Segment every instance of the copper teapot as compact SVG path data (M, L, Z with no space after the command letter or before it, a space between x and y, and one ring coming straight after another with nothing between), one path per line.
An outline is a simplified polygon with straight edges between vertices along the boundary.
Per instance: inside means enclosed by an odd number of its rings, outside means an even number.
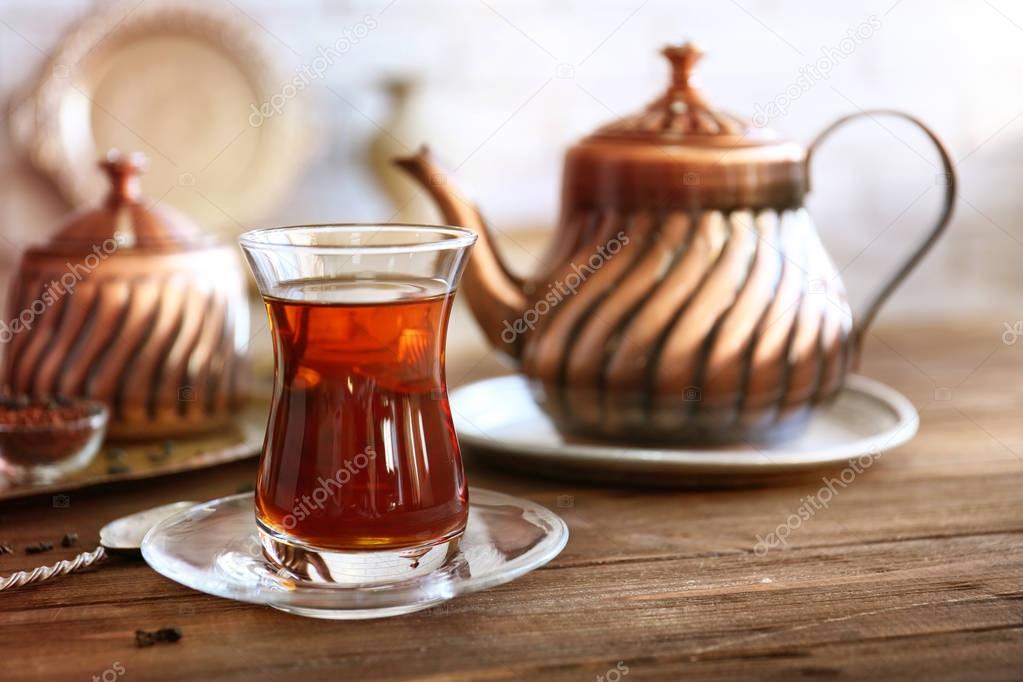
M447 222L477 230L479 239L463 280L463 293L489 341L516 362L530 381L536 399L563 432L606 439L672 442L697 441L773 440L797 432L813 409L833 399L856 360L864 334L883 303L949 224L955 193L955 172L948 153L932 131L912 116L893 111L862 111L835 122L806 149L731 114L712 109L690 78L701 52L690 44L663 50L673 69L668 90L642 111L605 125L569 149L564 164L561 223L540 272L525 280L512 273L495 251L480 213L453 188L425 150L396 162L427 189ZM934 143L944 167L944 204L937 222L854 322L838 271L823 248L803 201L809 189L812 153L831 132L852 118L898 115L919 127Z

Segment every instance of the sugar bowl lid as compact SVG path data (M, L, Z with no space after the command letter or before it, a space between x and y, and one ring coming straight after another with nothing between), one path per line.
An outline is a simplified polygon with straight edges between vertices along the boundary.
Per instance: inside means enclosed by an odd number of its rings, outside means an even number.
M69 252L88 251L108 240L115 240L120 248L175 251L206 247L210 241L191 220L172 208L147 202L142 196L140 177L145 167L145 157L139 153L125 155L113 149L99 165L109 178L110 190L103 204L96 208L73 214L45 246L32 250L36 252Z
M806 191L805 147L778 137L775 132L734 114L713 107L694 83L693 71L704 53L691 42L678 46L667 46L661 51L672 67L668 88L642 110L604 125L572 147L566 160L566 187L570 197L601 203L628 204L668 203L687 207L725 209L767 206L780 207L799 204Z

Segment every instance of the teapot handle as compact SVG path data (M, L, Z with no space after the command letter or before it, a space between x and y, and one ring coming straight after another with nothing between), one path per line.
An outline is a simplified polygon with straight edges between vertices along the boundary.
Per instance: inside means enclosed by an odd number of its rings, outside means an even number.
M920 243L880 289L867 306L864 312L854 324L853 333L856 349L862 348L862 343L866 330L870 327L880 308L894 291L931 248L947 227L952 214L957 191L957 181L954 166L949 153L934 132L918 119L901 111L884 109L865 110L842 117L823 130L810 145L807 156L807 170L809 175L811 160L819 145L838 128L852 120L865 116L872 118L876 115L895 116L910 122L926 134L937 150L943 166L945 182L945 191L941 213L935 223L926 234Z

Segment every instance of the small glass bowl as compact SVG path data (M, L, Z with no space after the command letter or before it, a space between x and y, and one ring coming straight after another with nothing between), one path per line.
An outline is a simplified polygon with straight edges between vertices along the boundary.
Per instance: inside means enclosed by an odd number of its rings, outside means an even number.
M100 449L106 430L109 412L105 405L93 400L73 398L59 398L43 399L23 397L0 397L0 462L11 480L16 483L44 484L54 482L89 465Z

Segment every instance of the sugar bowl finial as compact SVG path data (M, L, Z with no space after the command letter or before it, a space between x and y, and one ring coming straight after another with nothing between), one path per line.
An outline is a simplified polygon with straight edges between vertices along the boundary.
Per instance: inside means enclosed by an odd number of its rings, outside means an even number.
M107 204L113 206L125 203L136 203L141 196L141 186L140 175L145 170L146 162L145 156L139 152L134 152L126 155L115 149L110 149L107 154L105 159L99 162L99 166L107 175L111 183L111 188L107 198Z

